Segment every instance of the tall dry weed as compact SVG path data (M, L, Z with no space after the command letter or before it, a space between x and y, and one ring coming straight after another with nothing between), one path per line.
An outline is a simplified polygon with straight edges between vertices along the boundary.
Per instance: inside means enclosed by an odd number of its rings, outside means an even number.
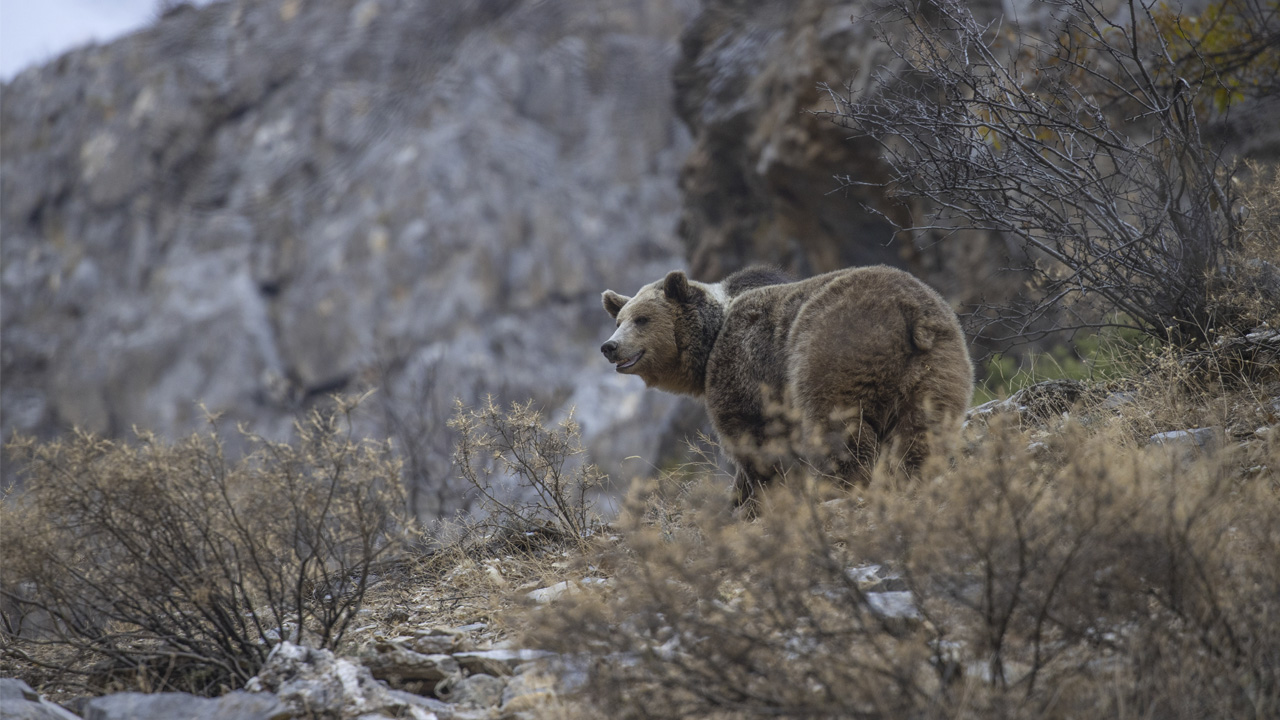
M536 542L536 538L581 540L589 536L600 524L591 502L592 493L601 487L606 478L594 464L587 462L579 426L571 415L549 428L531 402L502 410L489 396L479 408L468 408L459 401L449 425L458 435L453 459L462 476L476 491L483 516L479 522L492 537L500 535L518 544Z

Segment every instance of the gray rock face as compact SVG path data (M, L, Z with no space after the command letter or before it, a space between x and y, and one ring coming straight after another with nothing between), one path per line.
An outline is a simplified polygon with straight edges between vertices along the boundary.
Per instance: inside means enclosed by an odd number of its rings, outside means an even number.
M619 385L596 350L609 325L597 298L605 287L634 288L684 263L674 230L680 207L675 177L690 143L674 113L670 76L680 30L693 13L692 0L611 0L604 2L342 0L326 2L239 0L171 11L154 26L106 46L79 49L0 87L0 221L2 240L3 431L52 435L70 426L119 436L138 426L176 436L202 427L200 404L268 435L285 436L297 409L332 391L380 386L366 431L411 442L441 434L454 396L473 403L487 393L511 400L533 398L554 414L577 402L588 442L642 456L651 452L672 401L635 384ZM424 475L440 476L448 442L432 444Z
M818 83L827 82L837 89L856 72L869 73L874 65L888 60L887 49L872 40L869 26L853 24L850 17L865 12L868 4L778 0L750 4L712 0L685 33L681 59L675 70L679 113L694 133L695 146L680 178L685 197L680 230L689 248L694 276L716 279L753 261L776 262L806 275L858 264L903 263L897 248L887 248L892 226L860 206L859 200L877 204L870 195L852 199L837 193L834 175L857 171L868 181L883 177L872 142L847 142L848 133L809 112L828 107Z
M1007 251L984 233L963 234L943 243L927 234L895 237L893 226L924 220L923 209L886 199L883 187L862 187L838 191L837 176L869 183L885 183L890 177L874 140L855 137L818 112L835 109L822 84L841 94L874 92L874 76L896 66L891 52L864 17L875 14L875 4L867 1L769 0L754 3L710 0L682 37L682 55L675 69L677 108L693 133L694 145L681 174L683 205L680 228L695 276L715 280L752 262L773 262L804 276L851 266L884 263L907 268L952 298L995 297L1008 289L992 287L992 258Z

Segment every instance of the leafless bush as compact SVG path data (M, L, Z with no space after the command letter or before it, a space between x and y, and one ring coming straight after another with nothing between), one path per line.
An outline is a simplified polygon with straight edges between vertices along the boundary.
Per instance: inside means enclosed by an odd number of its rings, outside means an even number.
M214 420L210 432L172 444L144 432L133 443L113 442L82 433L48 443L17 440L7 450L22 465L23 490L3 500L0 540L5 549L5 574L0 592L10 610L4 629L5 651L31 663L89 675L88 685L102 672L126 677L148 689L174 688L207 693L238 686L254 674L276 642L287 639L329 648L340 643L362 602L375 562L396 547L403 513L397 471L387 445L355 440L349 436L349 414L357 401L339 400L333 412L316 411L297 425L298 441L288 444L248 435L253 452L239 462L226 459ZM22 627L19 615L44 617L40 627ZM97 662L92 670L80 660Z
M403 481L408 497L409 512L418 520L426 522L469 514L474 498L472 488L453 472L451 454L453 439L447 427L448 416L440 387L438 363L409 363L401 350L393 345L377 355L373 367L377 389L372 400L386 430L394 441L396 452L402 460Z
M1035 292L1019 307L979 309L979 324L1001 323L1010 338L1033 339L1050 323L1059 329L1133 324L1160 339L1203 340L1214 323L1206 287L1241 243L1240 202L1231 179L1236 170L1207 138L1205 116L1272 88L1279 63L1280 20L1273 5L1257 0L1225 0L1211 4L1202 17L1185 17L1152 0L1130 0L1113 6L1093 0L1048 2L1055 18L1038 35L1029 28L978 20L959 0L891 0L883 13L871 19L896 56L896 65L860 97L831 90L835 121L880 141L894 174L887 186L896 196L924 198L932 209L932 221L912 230L944 235L957 228L976 228L1007 236L1025 252ZM842 180L850 185L865 184L852 175Z
M514 404L505 412L489 397L478 410L467 408L458 400L455 415L448 425L460 435L455 450L455 461L464 478L479 492L481 509L487 516L485 523L492 528L518 537L550 534L557 538L587 538L598 524L589 500L589 493L600 486L605 478L596 466L586 463L579 427L570 415L554 428L548 429L530 401L524 405Z
M800 477L769 495L759 521L744 524L723 511L723 486L698 480L639 497L618 531L623 538L613 557L598 560L616 568L610 586L560 599L551 611L537 614L536 642L584 660L591 679L580 700L599 716L648 718L825 717L901 718L956 717L1273 717L1280 708L1280 512L1280 486L1273 471L1241 473L1235 453L1196 458L1166 447L1134 447L1126 436L1069 426L1035 444L1025 432L996 423L976 454L952 465L936 463L922 483L897 485L884 476L853 498L822 502ZM1271 469L1280 464L1280 441L1272 437L1265 450Z

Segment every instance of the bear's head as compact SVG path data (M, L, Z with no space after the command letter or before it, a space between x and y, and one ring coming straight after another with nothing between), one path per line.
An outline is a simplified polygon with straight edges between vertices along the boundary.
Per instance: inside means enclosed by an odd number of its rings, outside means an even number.
M616 331L600 348L619 373L639 375L648 386L676 393L700 395L704 390L706 361L723 317L723 308L713 287L690 281L683 271L673 271L662 280L646 285L632 298L607 290L602 295L604 308L616 321Z

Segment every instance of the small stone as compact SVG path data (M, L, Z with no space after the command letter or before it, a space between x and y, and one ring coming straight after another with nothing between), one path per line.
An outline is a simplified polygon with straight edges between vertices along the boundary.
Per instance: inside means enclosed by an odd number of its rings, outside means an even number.
M423 654L398 645L379 644L372 651L366 650L361 656L361 661L377 679L404 681L420 680L436 682L461 673L460 665L452 656L445 654Z
M528 649L497 649L492 650L456 653L451 657L468 673L486 673L496 675L513 675L518 665L554 656L552 652Z
M851 568L846 571L849 577L857 583L860 589L865 592L874 591L902 591L907 590L907 584L899 575L887 571L879 565L874 564L860 567Z
M904 619L917 619L921 617L919 611L915 606L912 593L907 591L890 591L888 592L872 592L866 594L869 606L873 612L885 618Z
M506 680L484 673L478 673L465 678L459 677L443 680L436 687L436 696L447 702L482 707L497 707L501 702L506 684Z
M570 581L563 581L553 585L528 592L526 596L531 600L540 604L548 603L554 600L569 590L571 586Z
M388 689L388 695L405 706L415 707L427 712L448 718L452 707L444 701L410 692L394 689Z
M608 579L588 577L582 579L580 583L575 583L571 581L563 581L550 586L531 591L525 595L531 600L540 604L549 603L564 594L573 591L577 585L608 585Z
M526 693L515 696L508 702L501 706L501 711L506 714L531 711L548 704L554 700L554 693L548 690L540 690Z
M1133 393L1121 391L1112 393L1105 398L1099 407L1110 410L1119 408L1133 403L1136 399Z
M1190 446L1206 450L1216 447L1218 440L1218 431L1213 428L1196 428L1192 429L1180 430L1159 433L1151 436L1149 440L1151 444L1162 445L1177 445Z
M236 691L217 698L205 698L184 693L120 693L91 699L85 706L84 715L87 720L170 720L175 717L190 720L279 720L293 715L274 695ZM6 708L3 718L9 718Z
M414 651L428 655L449 654L460 649L464 636L456 634L423 634L413 638L406 644Z
M538 673L526 672L509 678L504 689L501 708L504 714L528 711L551 702L555 696L555 676Z

